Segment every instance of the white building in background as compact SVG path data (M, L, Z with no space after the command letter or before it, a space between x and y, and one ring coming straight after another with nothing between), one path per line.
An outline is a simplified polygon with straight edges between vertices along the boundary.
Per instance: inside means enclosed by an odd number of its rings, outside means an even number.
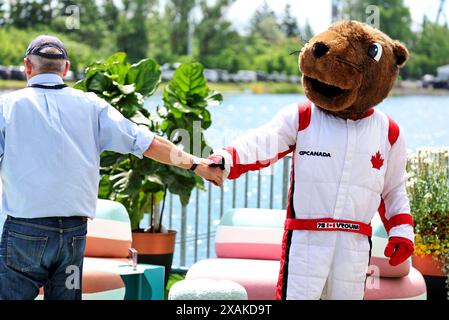
M441 82L449 82L449 65L444 65L446 66L442 66L438 68L437 69L437 74L436 81Z

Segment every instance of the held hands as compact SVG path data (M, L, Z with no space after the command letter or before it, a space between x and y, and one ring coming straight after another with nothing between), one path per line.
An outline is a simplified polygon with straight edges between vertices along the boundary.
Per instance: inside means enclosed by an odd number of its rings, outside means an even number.
M211 182L220 187L222 187L223 183L223 173L221 169L217 167L212 167L213 162L211 160L205 159L201 159L201 160L198 166L195 170L195 173L207 180Z
M390 257L389 263L393 266L397 266L405 261L413 254L414 250L414 246L413 242L408 239L399 237L391 237L387 245L384 253L386 257Z

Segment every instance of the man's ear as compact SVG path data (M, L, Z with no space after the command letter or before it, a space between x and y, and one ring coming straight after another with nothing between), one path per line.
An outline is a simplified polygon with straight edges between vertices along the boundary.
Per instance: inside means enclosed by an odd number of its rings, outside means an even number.
M24 57L23 64L24 62L26 76L29 77L31 75L33 66L32 65L29 59L26 57L25 59Z
M70 62L68 59L66 62L65 68L63 73L63 77L65 77L70 69Z
M409 57L409 52L407 48L401 43L397 41L395 41L393 45L393 51L396 58L396 62L399 68L400 67L406 66L405 65Z

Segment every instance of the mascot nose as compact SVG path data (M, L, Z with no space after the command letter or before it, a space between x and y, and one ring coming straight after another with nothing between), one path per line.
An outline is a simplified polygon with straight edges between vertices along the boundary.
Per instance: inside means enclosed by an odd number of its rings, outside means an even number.
M314 44L312 51L313 49L313 53L316 58L320 58L324 56L329 50L330 49L328 46L321 42Z

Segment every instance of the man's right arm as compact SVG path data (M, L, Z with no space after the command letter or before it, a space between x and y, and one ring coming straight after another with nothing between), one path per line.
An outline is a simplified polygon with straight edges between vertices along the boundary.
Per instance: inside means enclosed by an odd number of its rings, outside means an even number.
M155 136L152 143L144 154L147 157L162 163L185 169L190 169L195 164L197 164L194 172L207 180L215 182L217 185L222 186L223 180L223 172L218 168L210 168L211 161L204 159L199 159L192 155L185 152L180 149L170 141L160 136Z
M222 184L222 172L217 168L209 168L210 161L203 159L199 159L181 150L168 140L162 137L157 136L146 128L142 127L127 119L117 110L108 104L105 100L99 101L101 107L99 115L99 136L100 152L106 151L112 151L124 154L132 154L141 159L145 156L162 163L185 169L190 169L195 162L198 165L194 172L206 179L211 180L220 185Z

